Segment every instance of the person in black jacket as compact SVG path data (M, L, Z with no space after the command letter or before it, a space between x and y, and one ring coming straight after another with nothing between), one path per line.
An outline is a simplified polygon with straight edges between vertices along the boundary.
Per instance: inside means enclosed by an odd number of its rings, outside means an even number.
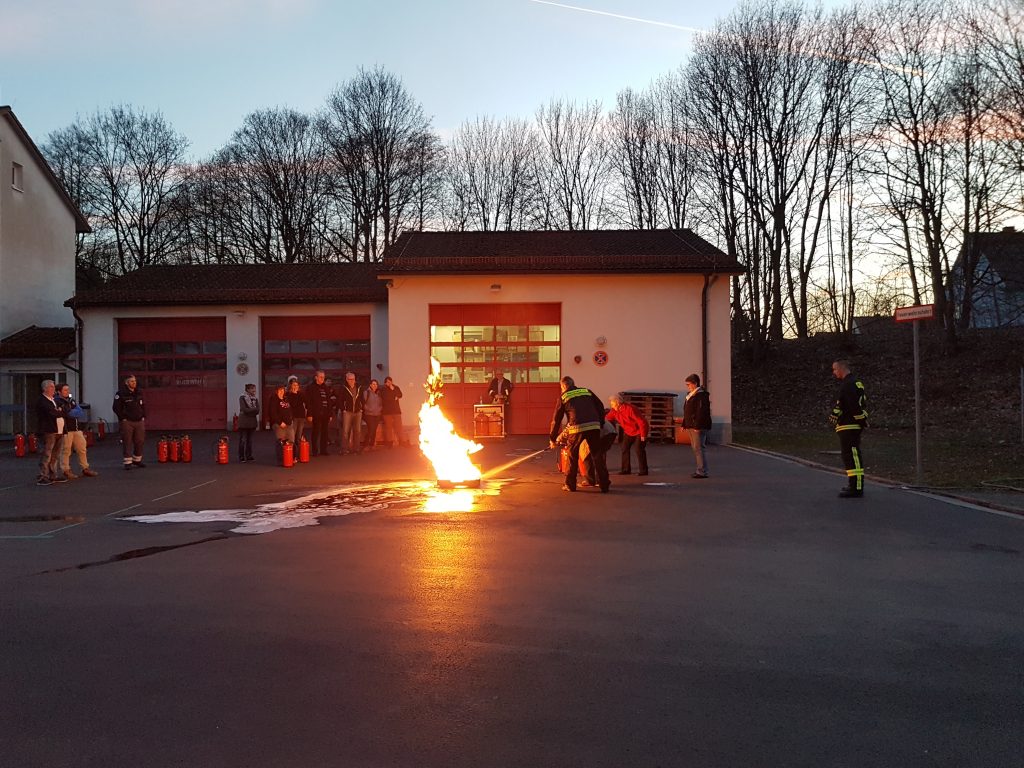
M291 407L293 435L292 441L296 447L296 458L298 455L298 449L307 421L313 420L308 416L305 397L297 376L290 376L288 382L288 389L286 395Z
M293 442L294 433L291 428L293 419L290 402L288 398L285 385L281 385L276 388L274 397L270 398L268 414L268 420L274 431L277 440Z
M553 416L549 436L549 447L554 448L562 430L561 425L563 418L567 421L565 436L569 450L569 458L563 490L576 492L580 449L583 443L587 443L596 471L598 484L602 493L610 491L610 482L605 459L605 449L601 439L601 429L604 422L605 407L599 398L589 389L577 387L572 377L566 376L560 380L561 395Z
M260 404L256 394L256 385L251 383L245 385L244 394L239 397L239 412L238 427L239 433L238 456L240 463L250 462L254 460L252 447L253 435L259 425L258 415L260 411Z
M361 440L360 436L363 404L361 393L354 372L346 372L344 385L337 392L340 417L340 428L339 441L342 454L357 453L362 453Z
M308 385L305 391L305 404L307 411L307 417L311 424L311 456L328 455L329 432L328 431L333 408L336 399L332 389L326 382L326 373L322 370L317 370L313 382Z
M685 378L685 383L688 393L684 402L683 417L683 427L687 430L696 463L696 470L691 477L698 479L708 478L708 470L705 452L707 435L711 428L712 424L709 393L702 387L699 375L695 373Z
M48 485L54 482L64 482L68 478L57 475L56 468L62 445L62 434L64 426L64 416L56 397L56 386L53 380L48 379L41 382L41 393L36 406L37 430L40 440L40 458L37 485Z
M397 447L401 444L402 432L402 418L400 402L403 395L400 387L395 384L391 376L384 378L384 385L380 392L383 403L382 414L384 429L384 440L389 449L393 446Z
M118 419L122 445L124 469L145 468L143 460L143 449L145 437L145 406L141 391L137 386L137 381L135 375L129 374L124 378L122 388L115 394L112 408Z
M829 418L839 438L842 458L848 479L848 486L840 491L839 496L843 498L858 498L863 496L864 481L863 457L860 447L862 432L868 426L866 406L867 398L864 386L851 372L849 363L845 360L836 360L832 365L833 376L841 381L837 399Z

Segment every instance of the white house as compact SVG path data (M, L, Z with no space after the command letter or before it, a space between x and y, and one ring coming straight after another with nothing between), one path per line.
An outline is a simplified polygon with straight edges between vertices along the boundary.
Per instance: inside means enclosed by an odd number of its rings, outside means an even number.
M385 252L379 274L388 284L389 347L391 369L414 367L424 377L431 355L441 362L447 415L463 430L470 429L474 404L480 401L495 370L501 370L514 384L508 427L516 434L546 434L559 395L558 379L567 374L605 400L618 391L668 396L669 409L681 414L685 376L698 372L712 394L713 439L731 441L730 276L744 272L743 266L689 230L594 231L565 232L406 232Z
M971 232L953 268L953 283L958 312L961 311L964 294L969 290L971 294L970 327L987 328L1024 325L1024 233L1009 225L999 232ZM970 274L964 274L968 266L972 267Z
M112 397L126 374L134 373L144 393L149 428L166 430L226 429L231 421L246 383L256 383L265 399L292 374L305 385L319 368L338 383L345 371L354 370L361 380L388 375L386 288L376 277L376 264L251 264L247 265L187 265L146 267L113 280L100 288L80 292L68 302L82 320L80 355L86 392L92 404L92 419L113 420Z
M34 404L39 394L41 381L47 378L77 386L74 329L74 318L64 302L75 291L75 235L90 228L9 106L0 106L0 281L0 435L34 429Z

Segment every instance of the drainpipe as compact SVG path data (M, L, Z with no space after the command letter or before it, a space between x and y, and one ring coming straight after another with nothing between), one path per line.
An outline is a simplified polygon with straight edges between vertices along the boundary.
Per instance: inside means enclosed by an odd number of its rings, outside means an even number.
M76 345L78 356L78 363L79 369L75 371L78 375L77 400L79 403L88 402L85 396L84 387L84 378L82 374L84 367L83 334L83 321L77 312L76 308L72 307L72 313L76 321Z
M707 321L708 310L707 301L707 296L711 275L705 274L701 297L701 313L702 369L701 374L703 387L708 390L708 344Z

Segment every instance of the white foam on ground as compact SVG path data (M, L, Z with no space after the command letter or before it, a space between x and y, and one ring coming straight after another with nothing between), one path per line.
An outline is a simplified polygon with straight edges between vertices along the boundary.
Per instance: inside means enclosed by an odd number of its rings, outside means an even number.
M489 483L478 489L439 490L434 482L419 481L337 487L282 502L260 504L253 508L170 512L152 515L129 516L121 519L143 523L194 523L235 522L240 523L230 531L244 534L262 534L277 530L317 525L319 518L370 512L387 508L397 502L412 506L416 512L469 512L474 507L470 496L498 494L502 482Z

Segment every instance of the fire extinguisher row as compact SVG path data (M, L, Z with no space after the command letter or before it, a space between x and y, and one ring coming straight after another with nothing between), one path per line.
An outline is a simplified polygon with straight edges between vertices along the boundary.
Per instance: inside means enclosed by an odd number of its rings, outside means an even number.
M37 454L39 449L39 443L37 435L33 433L24 434L20 433L15 435L14 440L14 449L15 457L21 458L31 454ZM85 434L88 448L93 446L97 440L103 440L106 435L106 422L101 419L96 422L96 426L95 430L90 427L83 430Z
M192 459L193 448L191 439L189 435L177 436L163 435L157 443L157 455L159 463L174 462L190 463Z
M193 454L193 445L190 436L186 434L181 436L163 435L157 443L157 458L159 463L191 463ZM279 466L292 467L296 463L308 463L310 459L310 443L303 435L297 447L290 441L284 440L278 442L277 455ZM27 454L37 454L39 449L38 438L33 432L27 435L17 434L14 443L16 457L23 457ZM218 464L228 464L230 455L230 438L226 435L217 439L213 446L213 459Z

